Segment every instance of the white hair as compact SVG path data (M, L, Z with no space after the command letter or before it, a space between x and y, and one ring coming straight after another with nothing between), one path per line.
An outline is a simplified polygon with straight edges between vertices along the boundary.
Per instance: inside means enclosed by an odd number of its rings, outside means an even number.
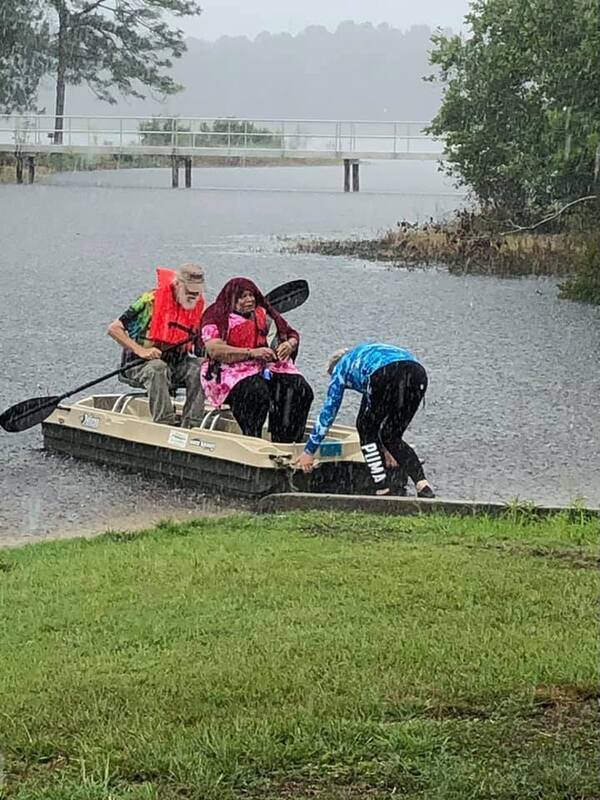
M337 364L341 359L345 355L350 351L350 348L342 348L332 353L329 358L327 364L327 370L328 374L332 374Z

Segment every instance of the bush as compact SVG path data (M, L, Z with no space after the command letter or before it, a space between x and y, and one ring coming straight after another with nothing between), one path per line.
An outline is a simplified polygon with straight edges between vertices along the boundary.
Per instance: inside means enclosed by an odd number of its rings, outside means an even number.
M580 255L577 275L560 285L560 296L567 299L600 304L600 231L596 231L586 237L585 245Z

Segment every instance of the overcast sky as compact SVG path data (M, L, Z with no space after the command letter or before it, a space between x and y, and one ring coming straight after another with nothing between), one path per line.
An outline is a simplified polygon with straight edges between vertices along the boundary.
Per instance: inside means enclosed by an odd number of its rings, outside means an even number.
M295 34L309 25L322 25L333 31L341 21L351 19L357 22L388 23L394 27L404 30L415 24L426 24L432 27L442 26L458 29L469 6L468 0L199 0L204 12L200 18L177 22L189 35L204 39L213 40L225 35L232 36L245 35L252 38L264 30L273 33L285 31Z

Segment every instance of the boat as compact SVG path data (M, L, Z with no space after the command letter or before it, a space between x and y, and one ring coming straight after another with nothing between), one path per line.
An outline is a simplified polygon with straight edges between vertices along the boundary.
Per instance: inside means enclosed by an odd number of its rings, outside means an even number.
M372 493L372 481L363 457L357 432L353 426L333 425L316 455L316 468L309 474L293 469L293 460L303 451L303 443L291 444L271 443L266 427L261 439L243 435L228 407L219 409L207 406L201 425L188 429L156 423L152 420L146 393L93 394L68 404L63 401L42 424L44 445L47 450L140 473L158 476L171 482L198 487L204 493L257 499L269 494L291 491L348 494ZM405 494L406 478L396 468L393 472L393 490L395 494ZM174 399L176 414L181 415L183 400ZM313 426L309 421L306 430L306 438Z

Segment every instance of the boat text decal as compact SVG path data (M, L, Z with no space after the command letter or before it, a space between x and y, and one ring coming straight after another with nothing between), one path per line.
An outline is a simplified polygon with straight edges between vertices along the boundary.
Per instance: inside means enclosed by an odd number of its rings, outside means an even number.
M216 443L206 441L201 439L196 438L191 440L190 444L199 447L199 448L207 451L212 452L216 449Z
M188 434L181 431L175 430L171 430L168 437L168 444L178 447L185 448L188 443Z
M83 414L80 419L81 425L88 428L97 429L99 426L101 421L99 417L89 414Z

